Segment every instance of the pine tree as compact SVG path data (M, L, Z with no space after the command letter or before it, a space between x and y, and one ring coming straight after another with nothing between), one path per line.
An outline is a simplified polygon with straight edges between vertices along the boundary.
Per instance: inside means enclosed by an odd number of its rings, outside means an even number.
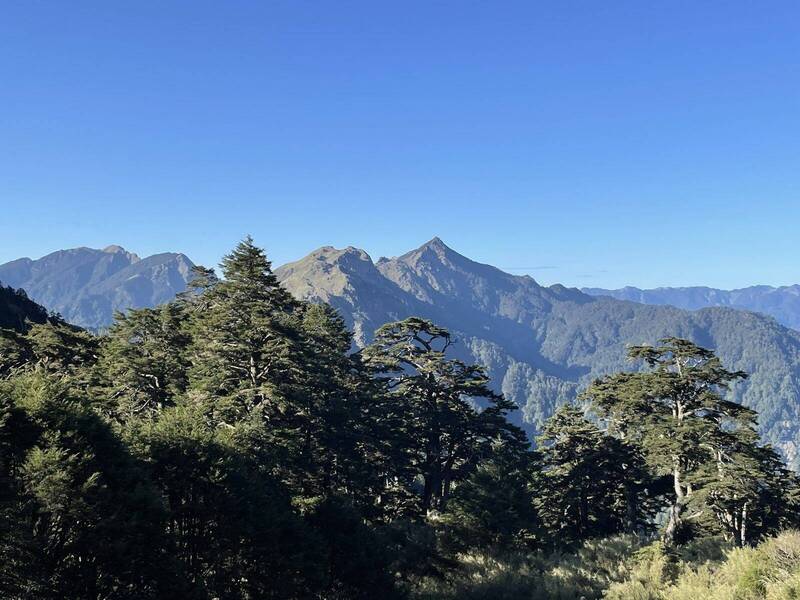
M186 390L187 382L189 337L187 330L187 314L180 303L169 303L153 309L140 309L117 315L114 323L103 340L101 356L98 365L98 375L101 382L102 392L109 400L108 412L122 420L138 416L152 416L162 409L175 403L175 398Z
M539 476L537 507L551 538L559 544L569 545L591 538L611 535L625 531L634 532L645 530L654 512L653 483L641 457L635 449L622 441L605 435L593 424L585 419L581 410L571 406L563 406L547 421L538 442L541 459L541 472Z
M488 388L489 381L481 367L445 357L453 341L448 331L424 319L410 318L403 321L386 324L376 332L375 341L364 352L365 362L378 372L384 374L391 396L398 404L404 419L403 430L408 439L412 470L421 478L420 509L423 514L443 509L455 485L464 480L481 460L490 454L493 442L505 439L515 441L524 440L524 433L506 420L505 415L516 406ZM484 402L480 410L476 409L475 402Z
M672 500L669 510L669 518L663 534L666 543L673 544L680 538L682 528L702 521L708 509L716 512L725 531L740 542L746 535L747 510L758 510L747 501L756 495L758 463L753 457L759 453L754 432L755 412L726 399L722 395L730 384L747 376L744 372L726 370L713 352L682 339L666 338L659 347L635 346L628 351L630 358L643 361L651 369L645 372L616 374L594 382L586 392L586 396L609 425L609 429L627 441L640 445L650 465L657 473L670 476L672 483Z

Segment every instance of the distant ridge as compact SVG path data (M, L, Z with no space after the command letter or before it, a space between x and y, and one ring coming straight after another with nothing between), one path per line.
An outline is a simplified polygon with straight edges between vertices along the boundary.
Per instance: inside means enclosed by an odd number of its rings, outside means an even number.
M663 287L651 289L642 289L630 286L618 289L582 288L583 292L596 296L607 296L622 300L627 300L645 304L666 305L692 310L715 306L724 306L761 313L774 317L782 324L800 331L800 285L794 285L775 287L764 285L753 286L731 290L725 290L701 286L691 287Z
M36 260L24 258L0 265L0 281L11 287L24 289L28 296L51 311L59 313L70 323L92 329L108 326L112 322L114 312L131 308L148 307L172 300L176 294L185 290L193 264L185 255L177 253L163 253L143 258L117 245L111 245L101 250L82 247L54 252Z

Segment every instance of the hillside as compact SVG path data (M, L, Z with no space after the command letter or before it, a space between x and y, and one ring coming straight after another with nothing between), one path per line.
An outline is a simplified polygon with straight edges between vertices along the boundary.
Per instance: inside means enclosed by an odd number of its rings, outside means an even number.
M559 285L544 287L528 276L515 276L465 258L436 238L417 249L399 257L373 262L364 250L323 248L276 271L281 282L297 297L314 301L327 301L340 310L356 334L356 344L367 344L375 328L384 322L414 315L427 317L457 333L461 355L486 365L497 388L521 407L520 421L531 432L561 404L572 398L595 377L628 367L624 358L626 345L653 342L665 336L680 336L717 350L728 367L748 371L751 378L737 386L732 397L761 412L761 431L764 438L779 445L793 462L800 437L800 334L765 316L719 306L695 311L596 297Z
M58 313L67 321L83 327L96 329L110 325L115 311L131 308L150 307L168 301L185 289L193 264L184 254L168 253L158 254L142 259L118 246L110 246L104 249L79 248L57 251L37 260L24 258L0 265L0 280L11 287L24 289L28 296L51 311Z
M47 322L48 314L45 309L28 298L24 291L6 287L0 284L0 329L4 328L11 329L21 332L25 329L26 322L41 323Z
M783 325L800 330L800 285L794 285L777 287L760 285L731 290L725 290L706 287L666 287L651 289L642 289L634 287L626 287L614 290L599 288L583 288L582 292L596 296L605 296L647 304L666 305L692 310L708 307L723 306L756 312L772 316Z

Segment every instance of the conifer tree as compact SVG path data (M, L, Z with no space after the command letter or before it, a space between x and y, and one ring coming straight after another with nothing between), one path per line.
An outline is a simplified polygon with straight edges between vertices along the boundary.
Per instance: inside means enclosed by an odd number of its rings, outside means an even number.
M39 366L0 385L0 403L5 414L0 423L0 477L6 485L0 501L0 515L16 529L10 541L13 548L31 562L19 573L9 573L16 561L0 564L0 581L15 581L19 597L52 598L176 598L180 596L181 584L177 573L172 571L163 534L163 510L154 488L128 450L93 410L86 400L73 396L75 390L64 377Z
M460 552L474 549L502 552L527 549L542 540L541 522L535 506L535 455L526 448L507 440L493 444L491 455L480 463L467 479L456 487L437 523L443 534L444 545L450 550Z
M749 409L724 398L723 394L730 384L747 376L743 372L726 370L713 352L684 339L668 338L661 341L661 346L633 346L629 352L630 359L643 361L651 369L645 372L616 374L594 382L586 392L586 396L609 425L609 429L626 440L640 445L650 465L657 473L670 476L672 483L672 499L663 536L667 544L675 544L683 527L701 522L710 508L706 501L711 501L723 523L730 517L737 522L722 527L730 536L735 529L737 541L741 542L743 529L738 520L749 505L746 498L752 498L760 478L755 475L757 463L747 458L759 453L754 432L755 414ZM740 517L731 517L731 510Z
M350 353L352 336L340 315L329 305L316 304L303 306L300 322L303 356L303 372L302 391L297 394L301 403L303 436L302 453L304 466L302 487L306 496L320 497L344 493L360 504L379 493L379 480L374 471L382 443L376 429L380 415L379 404L371 394L376 388L371 385L369 374L362 366L358 355Z
M709 444L708 448L712 457L697 470L697 488L690 501L693 509L702 512L706 509L702 523L711 530L721 532L727 541L740 546L746 545L764 535L792 526L797 522L796 512L797 476L786 469L781 459L770 446L758 446L758 437L754 429L747 427L732 429L736 425L730 425L716 441Z
M376 371L384 374L391 396L399 405L404 416L403 429L410 443L409 449L412 468L421 479L420 508L423 514L443 509L455 485L466 478L480 461L490 455L493 442L505 439L515 441L524 440L524 433L506 420L505 415L516 406L490 389L488 380L482 367L447 358L446 352L453 342L448 331L424 319L410 318L403 321L386 324L376 332L375 341L364 352L365 360ZM476 409L475 402L484 402L480 410Z
M625 531L634 532L645 530L654 512L653 497L653 485L642 459L635 449L617 439L604 435L596 426L585 419L581 410L571 406L563 406L548 420L538 441L541 458L541 471L539 477L539 494L536 500L537 507L551 538L559 544L566 545L583 541L589 538L611 535Z
M174 404L176 396L184 392L187 385L188 358L187 353L190 340L187 330L187 315L181 304L174 302L151 309L140 309L117 315L114 323L103 340L102 352L98 367L103 394L107 396L110 404L107 410L122 420L137 416L152 416L165 407Z
M164 409L157 419L135 421L130 424L129 442L135 453L146 462L151 479L162 492L167 504L168 514L165 530L169 538L171 553L192 585L209 596L228 599L313 597L313 591L320 588L318 540L291 507L291 492L259 463L259 458L243 447L239 431L219 426L208 420L203 405L189 402Z
M297 359L298 328L295 311L297 304L288 292L280 286L263 251L248 237L222 260L223 280L211 284L202 296L203 310L196 312L193 330L192 365L190 376L193 386L215 396L215 412L218 418L229 425L255 412L263 413L265 419L280 420L292 414L290 388L298 368Z

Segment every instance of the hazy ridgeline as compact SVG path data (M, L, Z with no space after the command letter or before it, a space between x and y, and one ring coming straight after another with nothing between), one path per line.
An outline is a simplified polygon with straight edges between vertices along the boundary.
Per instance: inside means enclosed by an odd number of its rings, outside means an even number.
M0 591L2 598L290 598L612 598L792 598L800 586L800 540L790 530L800 521L800 484L775 451L759 442L756 411L731 400L728 392L746 373L728 369L712 352L676 336L628 348L633 370L587 378L577 403L560 408L545 422L535 448L511 419L516 404L493 389L483 367L471 363L448 330L425 318L410 317L382 325L356 353L348 323L330 305L297 300L280 284L263 252L247 239L224 259L222 278L196 267L190 289L168 304L120 315L106 334L95 336L48 315L21 295L8 291L0 336ZM408 283L412 280L414 256L379 266L384 276ZM540 294L552 312L562 303L580 304L580 292L552 288ZM586 302L593 314L607 309L607 302Z

